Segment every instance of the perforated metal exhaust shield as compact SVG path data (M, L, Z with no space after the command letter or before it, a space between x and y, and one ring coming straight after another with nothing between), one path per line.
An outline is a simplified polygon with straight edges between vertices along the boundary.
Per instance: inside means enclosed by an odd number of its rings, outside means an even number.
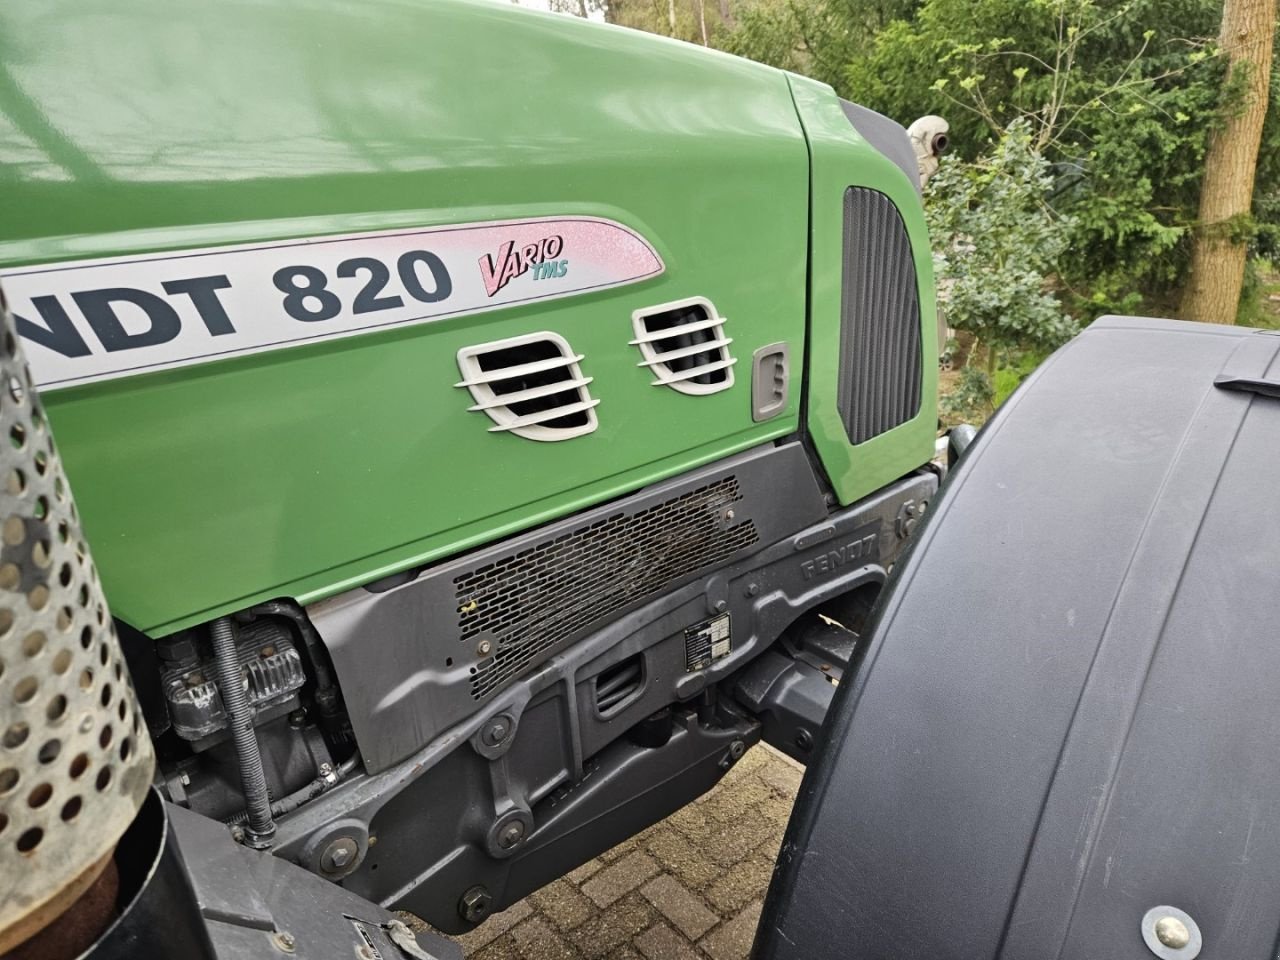
M152 778L154 757L116 635L44 413L36 395L2 292L3 331L0 340L0 572L0 955L29 937L65 910L96 878L140 806Z

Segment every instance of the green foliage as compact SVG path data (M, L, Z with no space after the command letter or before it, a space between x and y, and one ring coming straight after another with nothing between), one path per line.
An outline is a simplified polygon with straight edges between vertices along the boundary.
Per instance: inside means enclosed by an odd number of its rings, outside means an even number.
M975 367L967 366L962 369L953 387L939 396L939 411L945 423L950 426L961 423L982 424L995 409L995 393L991 380L986 373Z
M1106 311L1137 310L1167 294L1184 275L1191 228L1196 216L1204 153L1212 127L1231 104L1230 90L1223 97L1222 64L1208 38L1217 32L1221 0L927 0L913 19L891 24L847 70L845 92L877 110L904 119L930 111L949 117L953 143L962 155L977 156L1016 119L1029 123L1033 143L1050 162L1054 180L1051 203L1072 220L1073 229L1059 275L1071 309L1087 318ZM1263 187L1280 179L1279 163L1259 181Z
M1074 227L1073 220L1057 215L1045 202L1053 181L1047 162L1034 148L1030 123L1022 119L1014 121L989 156L971 164L947 159L928 186L926 213L935 249L935 275L950 326L972 333L987 351L992 371L999 352L1025 349L1048 350L1059 345L1075 333L1078 325L1064 310L1049 283Z

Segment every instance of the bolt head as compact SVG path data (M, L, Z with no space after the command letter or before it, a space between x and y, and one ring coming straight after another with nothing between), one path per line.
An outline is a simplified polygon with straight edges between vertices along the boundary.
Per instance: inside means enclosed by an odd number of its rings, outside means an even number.
M320 864L322 871L329 873L336 873L341 871L347 866L354 862L359 853L359 848L355 840L349 837L339 837L328 844L321 855Z
M283 931L279 931L273 935L273 941L276 947L281 950L288 953L294 953L296 946L296 940L290 933Z
M484 731L482 739L488 746L497 746L507 739L511 730L510 721L504 716L499 716L490 721Z
M500 832L497 839L498 845L504 849L509 849L517 844L524 837L525 831L525 826L523 822L519 820L513 820L505 826Z
M478 885L467 890L459 900L459 914L470 923L478 923L488 915L492 901L492 897L485 887Z
M476 650L478 655L482 657L488 657L492 651L493 647L491 640L486 639L481 639L477 645Z
M1157 937L1162 944L1172 949L1180 949L1186 946L1190 941L1190 933L1183 921L1176 917L1166 916L1159 919L1155 925L1155 932Z

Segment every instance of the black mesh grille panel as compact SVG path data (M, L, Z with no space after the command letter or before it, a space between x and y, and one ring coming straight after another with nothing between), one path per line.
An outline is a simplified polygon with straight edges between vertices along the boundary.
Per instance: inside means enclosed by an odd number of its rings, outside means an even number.
M909 238L897 208L883 193L853 186L845 192L843 243L844 258L841 315L841 355L838 391L839 407L849 440L857 445L913 418L919 412L922 377L919 303L916 273Z
M728 558L760 540L755 524L749 519L735 524L726 514L742 497L736 477L730 476L635 513L620 512L454 578L461 642L477 643L488 638L494 645L494 654L472 670L471 697L483 699L551 649L596 622L690 574Z

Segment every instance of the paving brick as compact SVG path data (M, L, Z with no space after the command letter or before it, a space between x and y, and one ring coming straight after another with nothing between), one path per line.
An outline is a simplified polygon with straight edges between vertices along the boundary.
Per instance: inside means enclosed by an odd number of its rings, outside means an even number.
M601 871L581 886L583 892L600 907L607 907L657 873L662 868L647 852L636 850Z
M658 911L686 937L695 941L719 921L719 917L706 907L701 898L689 890L674 877L664 873L642 887L641 892Z
M732 867L749 856L758 848L767 843L780 841L779 825L758 812L754 811L734 821L723 825L701 846L709 858L722 867Z
M604 867L604 862L597 858L593 858L572 871L567 875L569 880L576 884L580 884L592 876Z
M530 898L537 909L561 930L571 929L590 918L596 912L592 902L575 886L567 880L561 879L555 881L532 894Z
M775 799L772 789L755 775L740 778L735 784L723 785L714 792L714 798L704 805L704 811L711 820L723 823L737 818L754 809L761 804Z
M671 873L687 886L693 889L698 889L718 878L722 871L707 855L684 834L674 829L669 829L655 835L649 842L647 848L665 870Z
M595 960L605 956L619 947L630 943L634 936L651 925L656 915L651 905L636 893L624 898L608 910L570 932L568 936L588 960Z
M756 855L746 861L725 872L720 878L707 887L705 894L711 906L723 916L729 916L759 896L766 890L772 874L773 861Z
M750 748L746 753L729 772L732 775L741 775L757 771L773 764L782 755L766 744L759 744L754 747Z
M600 855L600 859L607 863L613 863L634 850L639 846L639 837L631 837L611 849Z
M514 943L522 960L578 960L581 954L557 933L545 919L539 916L534 916L512 928L508 936Z
M705 804L692 804L684 807L669 816L666 821L668 825L673 826L691 838L698 839L706 835L711 828L711 824L705 811Z
M657 923L636 938L635 945L647 960L698 960L699 954L685 938L665 924Z
M534 911L527 900L516 903L504 911L494 914L478 927L469 933L457 938L463 946L464 952L471 954L508 931L516 924L530 915Z
M761 780L780 794L789 799L793 799L799 789L803 775L803 770L794 765L790 758L784 757L780 754L776 754L776 759L760 769L758 775Z
M762 902L757 900L733 918L719 927L703 938L699 945L713 960L744 960L749 956L761 910Z
M496 938L485 946L474 951L470 950L464 945L464 955L472 960L521 960L518 948L510 936L505 934Z
M627 944L619 947L607 956L607 960L643 960L642 955L631 945Z

